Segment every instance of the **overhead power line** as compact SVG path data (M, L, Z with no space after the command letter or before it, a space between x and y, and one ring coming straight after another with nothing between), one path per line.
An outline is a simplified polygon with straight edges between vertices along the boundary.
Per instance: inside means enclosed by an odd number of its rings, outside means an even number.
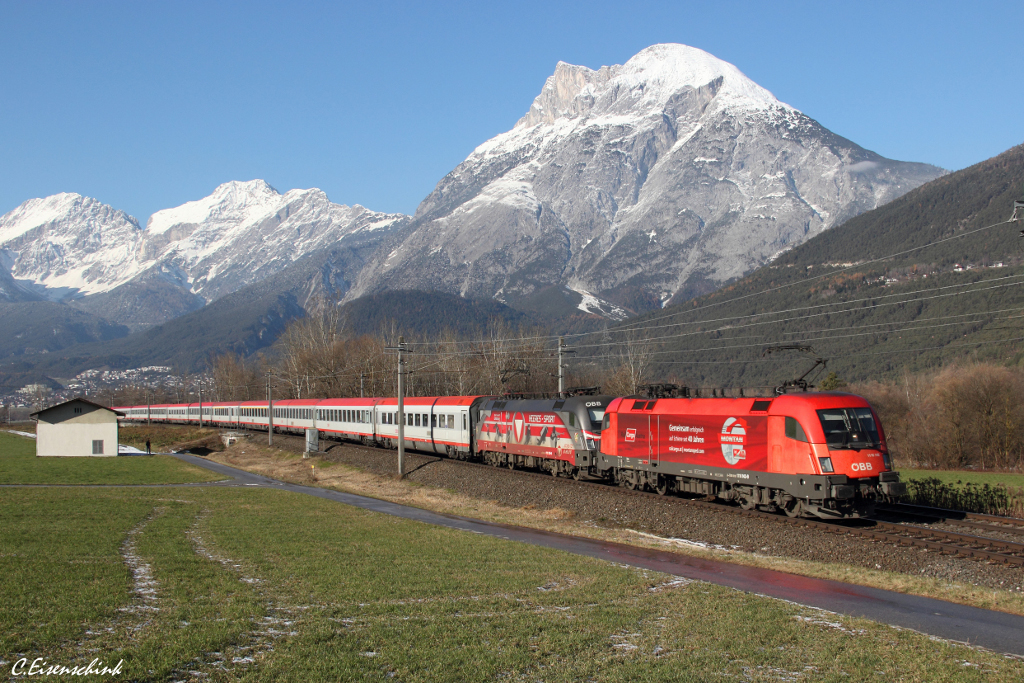
M988 283L1020 279L1023 275L1012 275L969 283L945 286L934 289L923 289L912 292L886 295L786 309L768 313L760 313L728 318L713 319L705 322L722 322L729 323L712 329L683 332L656 337L578 344L576 349L624 346L632 344L661 342L671 339L711 334L746 328L781 324L823 316L831 316L853 313L869 312L881 307L897 306L994 290L1021 285L1018 281L988 286ZM765 320L738 324L734 321L767 317L780 314L875 301L902 296L898 300L839 310L824 311L776 320ZM485 349L438 351L441 357L437 362L455 358L487 355ZM967 291L949 292L927 296L917 296L930 291L939 291L947 289L963 289ZM996 311L970 315L984 315L996 312L1004 312L1017 309L1003 309ZM585 359L608 357L599 355L587 355ZM941 320L946 316L937 316L923 320ZM670 326L677 326L683 324L692 325L698 323L678 323ZM856 329L857 325L847 328L832 328L837 329ZM867 324L866 327L880 324Z
M887 255L855 263L822 274L750 293L722 301L707 304L698 308L676 311L647 319L632 326L607 329L605 333L614 334L651 330L650 323L678 316L705 312L709 309L778 291L801 284L818 281L852 269L895 258L954 240L972 235L1013 222L1014 219L991 224ZM581 332L562 335L545 335L467 340L456 340L432 342L415 342L416 345L436 345L440 344L451 345L557 340L558 336L573 337L586 337L596 332ZM705 320L681 321L675 324L699 324L710 321ZM770 310L757 315L771 314Z

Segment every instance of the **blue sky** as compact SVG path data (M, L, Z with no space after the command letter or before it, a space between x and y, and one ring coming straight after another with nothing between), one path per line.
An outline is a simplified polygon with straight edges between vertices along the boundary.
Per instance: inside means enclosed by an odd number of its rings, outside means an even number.
M0 0L4 32L0 55L0 215L27 199L67 191L95 197L145 221L152 212L205 196L223 181L264 178L278 189L320 187L336 202L410 214L440 179L485 140L508 129L525 113L559 60L593 67L623 62L650 44L674 41L698 47L732 63L778 97L844 137L890 158L933 163L955 171L1024 142L1024 51L1021 47L1024 3L906 2L523 2L507 3L61 2Z

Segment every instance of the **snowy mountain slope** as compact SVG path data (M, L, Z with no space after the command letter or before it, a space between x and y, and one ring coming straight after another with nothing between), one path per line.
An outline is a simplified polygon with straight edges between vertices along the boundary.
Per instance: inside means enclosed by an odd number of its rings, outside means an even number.
M131 326L150 325L174 318L277 272L300 257L341 241L373 242L407 219L404 215L373 212L362 207L332 204L320 189L292 190L282 195L262 180L223 183L208 197L153 214L144 230L133 217L92 199L71 193L30 200L0 218L0 267L14 279L10 287L0 280L0 299L23 301L29 291L48 300L71 302L76 307Z
M63 193L44 198L28 200L15 209L0 217L0 265L24 288L32 290L48 299L57 300L71 296L109 290L127 281L140 271L135 254L142 237L142 230L135 218L93 199L73 193Z
M293 190L280 194L261 179L248 182L231 182L221 185L208 197L153 214L147 223L141 257L147 264L174 265L187 273L192 292L210 302L249 283L260 280L307 254L356 235L369 236L378 231L384 232L407 217L400 214L381 214L357 205L351 207L332 203L320 189Z
M698 49L680 45L655 45L621 65L591 69L560 62L527 113L513 129L482 144L420 203L408 235L381 252L350 292L350 298L389 288L416 287L498 299L509 304L555 284L639 311L707 291L768 261L775 255L848 218L882 204L945 172L930 165L890 161L834 134L751 81L735 67Z

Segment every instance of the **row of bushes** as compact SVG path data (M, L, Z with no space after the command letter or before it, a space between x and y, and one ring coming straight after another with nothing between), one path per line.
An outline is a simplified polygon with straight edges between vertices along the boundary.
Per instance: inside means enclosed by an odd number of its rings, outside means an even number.
M896 464L901 467L1011 471L1024 471L1024 369L987 364L975 364L963 366L951 366L931 375L906 376L897 381L860 383L849 387L850 391L866 397L875 408L885 429L890 450Z
M942 482L939 478L928 478L908 480L908 494L900 501L911 504L986 514L1024 517L1024 488L995 485L957 482L953 484Z

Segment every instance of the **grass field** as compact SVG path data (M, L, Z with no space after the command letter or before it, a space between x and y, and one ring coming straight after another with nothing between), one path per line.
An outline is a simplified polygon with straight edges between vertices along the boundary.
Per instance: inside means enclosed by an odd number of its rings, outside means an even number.
M0 484L142 484L187 483L211 481L224 478L209 471L182 462L171 456L93 457L36 457L35 452L35 442L31 439L0 431Z
M1023 662L932 640L924 636L699 583L690 583L553 551L379 515L311 497L264 489L64 489L5 490L0 498L0 573L0 657L8 666L21 657L71 665L98 657L111 665L124 658L124 679L281 680L509 681L786 680L1017 681L1024 678Z

